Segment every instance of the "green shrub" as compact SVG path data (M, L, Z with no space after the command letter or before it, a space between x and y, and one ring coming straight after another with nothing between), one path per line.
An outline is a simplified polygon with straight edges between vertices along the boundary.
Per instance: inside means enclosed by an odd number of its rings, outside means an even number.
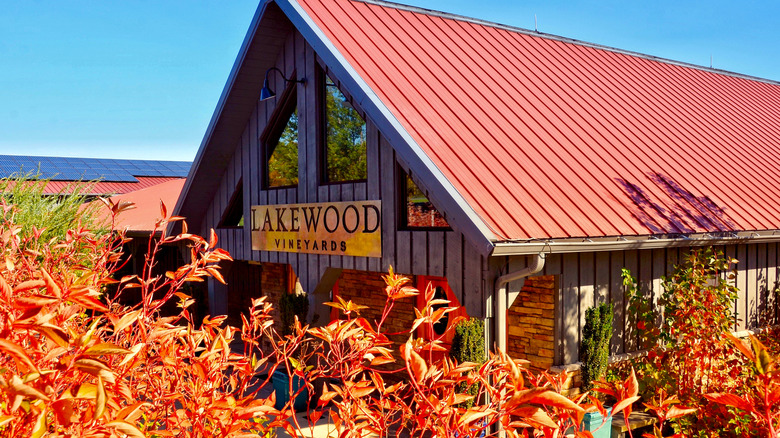
M484 324L482 320L475 318L469 318L461 321L456 327L451 349L450 356L455 359L458 363L469 362L480 364L486 360L484 334ZM462 382L458 389L459 391L476 397L478 393L478 384L468 385ZM467 407L471 407L475 404L473 399L463 404Z
M593 381L598 380L605 375L608 364L610 341L612 336L613 306L610 302L586 309L586 321L583 333L581 349L581 370L583 385L582 389L587 391L593 388Z
M295 318L297 316L299 321L305 323L309 308L308 296L306 294L284 293L280 298L279 303L279 307L281 319L281 334L285 336L293 333Z
M51 180L38 178L33 174L26 174L7 179L0 180L0 191L6 203L15 205L14 222L21 226L22 237L33 236L36 241L46 244L53 239L60 241L64 239L69 230L75 231L84 227L99 236L108 232L110 225L106 220L102 220L98 210L103 206L99 203L87 203L90 199L88 194L94 186L94 182L75 183L66 187L55 194L45 194L45 188Z

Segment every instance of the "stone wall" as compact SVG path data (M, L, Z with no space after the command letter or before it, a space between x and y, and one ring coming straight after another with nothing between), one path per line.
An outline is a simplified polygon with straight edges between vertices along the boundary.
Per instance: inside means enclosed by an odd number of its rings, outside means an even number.
M511 357L530 361L532 370L548 370L554 363L555 339L554 335L555 319L555 302L554 298L557 291L556 276L555 275L528 277L516 300L508 311L508 352Z
M382 278L383 273L351 270L343 270L338 283L338 295L346 301L350 300L359 305L369 307L360 311L361 316L373 324L380 320L386 302L385 283ZM412 326L415 316L414 309L416 301L415 296L398 300L395 304L391 313L386 319L382 328L382 332L401 333L390 338L396 342L405 342L408 338L408 331ZM415 280L414 276L409 276L412 280L409 286L415 286Z

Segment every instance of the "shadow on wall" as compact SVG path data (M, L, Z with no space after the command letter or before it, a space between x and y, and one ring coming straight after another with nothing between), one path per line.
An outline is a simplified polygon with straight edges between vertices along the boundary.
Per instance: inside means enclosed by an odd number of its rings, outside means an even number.
M664 234L705 232L723 232L734 231L736 227L735 223L728 217L727 213L707 196L698 197L667 176L660 173L650 173L649 178L665 195L666 199L655 197L633 183L621 178L616 178L634 204L633 216L654 234Z

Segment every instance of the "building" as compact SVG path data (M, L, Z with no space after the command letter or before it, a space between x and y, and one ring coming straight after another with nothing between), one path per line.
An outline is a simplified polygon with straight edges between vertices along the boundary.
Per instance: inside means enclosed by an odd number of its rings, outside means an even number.
M47 180L44 193L54 195L59 194L70 186L86 184L91 192L82 194L90 196L109 196L128 193L150 187L173 180L186 178L192 162L181 161L139 160L94 158L0 155L0 178L11 178L21 176L27 176L31 179Z
M780 87L778 83L482 21L374 0L276 0L261 2L221 96L176 209L200 233L216 228L221 244L237 260L227 269L228 287L210 283L211 312L237 312L258 294L275 296L297 283L318 304L335 294L376 307L383 301L380 275L392 266L421 286L430 281L472 316L489 320L490 341L541 368L577 363L585 309L599 302L612 301L617 309L612 354L633 352L638 347L626 311L620 268L630 268L648 294L660 294L661 279L693 246L714 245L739 260L737 283L742 295L735 305L741 319L736 330L776 322L780 227L780 167ZM398 327L408 327L410 308L397 310ZM315 305L313 323L326 321L327 312Z

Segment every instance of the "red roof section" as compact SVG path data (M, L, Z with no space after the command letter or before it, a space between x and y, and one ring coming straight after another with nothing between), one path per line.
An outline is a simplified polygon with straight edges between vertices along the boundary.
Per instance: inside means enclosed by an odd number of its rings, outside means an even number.
M137 182L97 182L93 184L92 188L88 194L96 195L117 194L124 194L148 188L171 181L179 181L184 179L179 177L150 177L136 176ZM92 184L89 182L59 181L49 181L46 186L45 193L52 194L56 194L75 184Z
M116 229L126 229L131 232L146 232L151 233L155 228L155 222L162 217L160 203L164 203L170 213L173 209L185 183L185 178L176 178L147 188L108 198L115 203L124 202L130 202L134 204L134 208L121 212L117 217ZM110 221L110 214L107 208L99 210L104 214L106 219Z
M778 84L477 21L393 5L347 0L296 0L500 240L688 233L780 229L780 115L780 88Z

